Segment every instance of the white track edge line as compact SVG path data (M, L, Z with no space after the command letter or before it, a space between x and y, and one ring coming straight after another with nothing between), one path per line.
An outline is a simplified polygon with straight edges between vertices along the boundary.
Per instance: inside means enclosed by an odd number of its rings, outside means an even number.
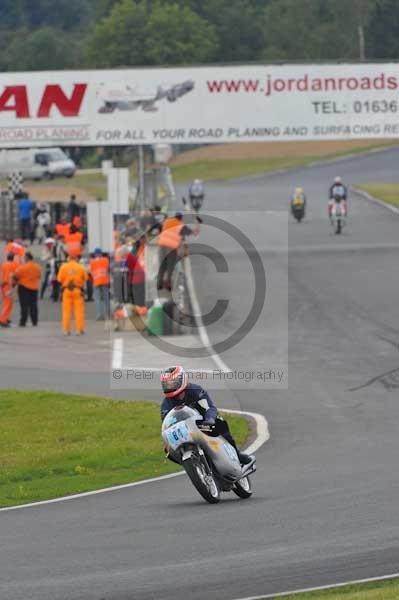
M0 508L0 512L6 512L31 507L62 502L73 499L81 498L142 485L149 483L160 481L182 475L184 471L180 472L127 484L92 491L54 499L10 507ZM256 452L260 447L270 439L270 434L267 420L262 414L245 411L221 408L221 412L227 412L233 414L240 414L249 416L255 420L257 433L256 438L245 451L251 453ZM187 276L189 292L193 306L202 343L210 350L213 350L210 340L205 327L202 322L200 309L193 281L190 262L187 258L188 273ZM118 338L114 340L112 362L112 368L117 370L122 368L123 362L123 338ZM231 371L219 356L213 351L212 358L218 367L223 371L230 372Z
M191 301L194 311L194 315L197 322L197 326L200 338L202 343L211 354L209 354L219 369L224 372L231 372L231 370L224 362L221 358L215 351L212 345L201 317L201 311L196 293L192 274L190 258L188 256L185 261L186 271L187 285Z
M363 584L392 579L399 578L399 573L395 573L388 575L356 580L352 580L345 582L323 586L314 587L294 590L286 592L270 594L266 595L254 596L242 598L234 599L237 600L264 600L291 595L327 590L332 590L335 588L339 588L350 585Z
M251 418L255 421L256 425L256 438L249 446L245 448L245 451L250 454L255 453L263 445L270 439L270 435L268 423L265 417L261 414L248 411L244 411L236 409L226 409L221 407L219 412L225 412L231 414L235 414L247 416Z
M183 473L179 472L135 482L90 491L52 499L19 505L4 508L0 508L0 512L4 512L26 508L35 507L49 504L53 504L63 502L69 500L77 499L105 493L124 489L134 487L148 483L160 481L178 476Z
M352 191L362 197L369 201L379 205L380 206L391 211L392 212L396 214L399 214L399 208L383 201L377 198L365 191L358 188L354 186L351 186L351 191Z
M121 370L123 365L123 358L124 342L123 338L117 338L113 340L112 363L112 370Z
M165 475L140 481L100 489L46 500L8 507L0 508L0 512L8 512L28 508L63 502L67 501L101 494L135 487L146 484L162 481L183 475L184 471ZM268 423L263 415L246 411L221 408L221 412L226 412L234 414L241 414L251 417L256 422L256 438L246 450L250 453L256 452L270 437L268 427Z

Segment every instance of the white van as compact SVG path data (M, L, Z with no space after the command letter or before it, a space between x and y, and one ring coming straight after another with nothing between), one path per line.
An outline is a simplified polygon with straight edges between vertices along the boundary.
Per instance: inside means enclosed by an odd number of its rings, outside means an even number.
M36 149L32 148L23 150L0 150L0 174L5 175L11 172L21 172L24 178L37 180L44 179L52 179L53 177L60 176L72 177L75 173L76 167L75 163L59 148L44 148Z

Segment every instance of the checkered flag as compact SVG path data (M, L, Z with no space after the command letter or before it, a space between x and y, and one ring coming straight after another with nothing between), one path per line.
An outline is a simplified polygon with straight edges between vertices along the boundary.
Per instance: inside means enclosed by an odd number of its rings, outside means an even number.
M19 193L23 191L23 177L21 172L12 172L8 174L8 188L9 196L14 198Z

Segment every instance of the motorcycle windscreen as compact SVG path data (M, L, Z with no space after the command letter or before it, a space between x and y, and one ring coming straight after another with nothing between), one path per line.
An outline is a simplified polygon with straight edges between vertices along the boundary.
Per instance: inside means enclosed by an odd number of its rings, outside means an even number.
M186 420L194 416L200 416L197 412L191 408L183 405L184 406L175 407L165 418L163 424L163 430L168 428L175 424Z

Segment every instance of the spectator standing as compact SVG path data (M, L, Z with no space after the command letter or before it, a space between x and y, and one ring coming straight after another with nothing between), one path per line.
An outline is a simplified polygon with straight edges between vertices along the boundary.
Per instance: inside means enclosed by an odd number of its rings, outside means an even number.
M128 271L129 301L133 304L139 306L145 306L145 272L143 262L139 255L140 255L141 240L134 244L131 251L127 256L126 263Z
M17 269L14 276L18 286L18 294L20 305L21 314L19 323L20 327L25 327L29 316L34 327L38 324L38 291L40 286L41 274L42 270L38 263L35 262L32 254L28 251L25 256L25 263Z
M62 324L64 335L70 336L70 329L72 314L74 313L76 333L78 335L83 335L85 327L85 314L84 291L84 286L88 278L88 274L82 265L81 266L75 256L69 256L68 262L64 263L60 268L57 278L62 288Z
M53 205L53 211L54 221L55 223L59 223L61 222L63 209L62 208L62 203L57 201Z
M14 254L10 253L7 257L6 261L1 264L0 271L0 280L2 300L3 301L2 308L0 315L0 327L9 327L13 306L13 297L12 292L15 285L14 275L19 265L14 259Z
M157 289L160 290L164 287L171 292L172 286L172 277L173 271L178 260L178 252L185 237L189 235L197 235L199 232L200 217L196 217L198 225L193 229L185 225L183 221L183 213L177 212L174 217L167 218L162 225L162 229L158 238L159 252L159 268L157 282ZM163 281L166 272L166 282Z
M103 321L110 318L110 262L108 257L102 252L101 248L96 248L92 259L91 259L89 267L93 282L95 307L96 307L96 321Z
M58 220L56 223L55 230L55 234L58 236L62 236L65 238L70 232L70 225L65 217L62 217L59 222Z
M39 244L42 244L48 236L51 219L49 210L48 205L43 203L39 203L35 212L35 222L32 235L33 239L37 238Z
M8 239L6 244L5 253L7 257L10 253L14 255L14 260L21 264L26 252L26 248L22 245L22 240L18 240Z
M18 207L20 230L21 239L25 240L30 239L31 235L31 214L34 208L34 204L30 198L27 192L23 192L23 196L18 203Z
M45 246L41 256L41 261L45 263L45 270L43 280L41 285L40 294L40 299L43 299L46 289L50 281L50 285L54 278L55 268L55 240L52 238L47 238L45 241Z
M65 241L66 247L68 254L68 256L72 256L78 259L81 257L83 250L83 234L73 223L70 227L69 232L65 237Z
M60 295L60 285L57 278L58 273L61 265L67 261L68 257L63 235L56 238L54 249L53 251L55 260L54 266L54 270L52 282L52 298L53 302L58 302Z
M76 196L77 195L73 194L70 197L70 201L68 207L68 218L70 223L74 222L75 217L80 217L80 208L77 202L76 201Z

